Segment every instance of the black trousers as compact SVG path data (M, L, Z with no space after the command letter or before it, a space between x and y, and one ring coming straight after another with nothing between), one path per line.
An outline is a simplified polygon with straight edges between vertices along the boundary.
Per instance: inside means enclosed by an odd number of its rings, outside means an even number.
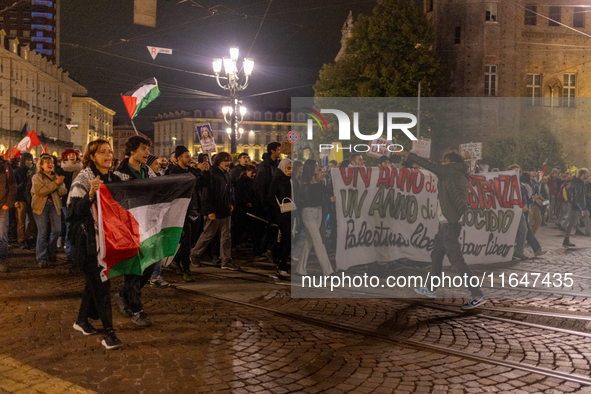
M472 273L464 260L459 239L460 233L463 226L459 223L452 224L446 223L440 223L438 231L434 239L434 246L431 253L432 267L432 276L441 277L444 256L447 255L450 263L457 273L461 275L466 274L471 277ZM479 287L468 286L473 297L480 297L483 295Z
M279 254L279 260L278 269L286 271L288 270L288 262L291 249L291 218L281 218L279 225L279 229L281 232L281 239L278 252Z
M110 280L103 282L100 277L101 267L98 266L96 256L94 258L90 257L83 263L83 270L85 277L85 286L82 297L80 308L78 315L77 322L83 322L90 318L95 320L100 318L105 331L113 328L110 287Z
M193 231L194 222L193 222L186 216L183 228L183 233L181 238L179 250L178 250L174 260L178 262L183 270L186 272L190 272L190 253L192 245Z
M124 275L124 286L119 293L119 294L127 303L132 313L137 313L143 311L143 304L141 300L141 289L147 284L150 279L155 267L155 264L153 264L145 269L142 275Z

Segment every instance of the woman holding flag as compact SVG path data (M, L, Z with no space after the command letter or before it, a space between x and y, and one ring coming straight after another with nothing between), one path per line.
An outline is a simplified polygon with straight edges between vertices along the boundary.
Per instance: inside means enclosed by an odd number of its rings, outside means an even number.
M120 182L120 178L111 172L113 153L109 142L100 138L88 144L82 160L84 169L80 172L72 184L68 200L67 211L67 219L71 225L72 259L85 274L85 286L78 315L73 327L85 335L97 334L96 330L87 319L101 319L105 333L102 344L106 349L114 349L122 346L121 342L117 337L113 328L110 289L110 282L102 272L102 268L98 263L95 224L97 217L95 198L100 186L101 182Z

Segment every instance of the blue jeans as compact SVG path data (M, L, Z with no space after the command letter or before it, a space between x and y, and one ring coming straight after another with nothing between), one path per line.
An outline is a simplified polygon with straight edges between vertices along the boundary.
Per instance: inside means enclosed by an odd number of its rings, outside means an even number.
M5 263L8 257L8 247L9 247L8 243L9 221L9 210L4 210L0 209L0 264Z
M57 247L57 243L61 230L61 216L57 211L53 203L49 197L42 212L40 215L33 213L38 230L36 249L36 258L37 262L46 262L54 259L56 254Z
M534 252L536 252L541 251L541 247L539 243L535 237L529 223L529 218L527 218L526 221L527 228L527 232L526 236L527 242L532 248Z
M568 203L563 203L563 209L562 214L557 221L558 225L565 229L568 224L569 218L571 214L572 210L572 204Z
M69 230L70 226L68 221L64 220L66 229L65 236L65 246L66 254L68 258L70 257L71 249L71 244L69 240ZM67 208L62 206L62 211L64 219L65 218L67 214Z
M151 278L158 278L160 275L161 277L162 267L162 260L154 264L154 270L151 276Z

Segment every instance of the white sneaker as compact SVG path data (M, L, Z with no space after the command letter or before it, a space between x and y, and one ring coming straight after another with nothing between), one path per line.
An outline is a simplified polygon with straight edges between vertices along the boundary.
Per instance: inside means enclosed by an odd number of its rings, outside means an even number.
M163 280L161 276L159 276L155 278L151 278L149 282L150 285L156 287L169 287L169 283L164 280Z

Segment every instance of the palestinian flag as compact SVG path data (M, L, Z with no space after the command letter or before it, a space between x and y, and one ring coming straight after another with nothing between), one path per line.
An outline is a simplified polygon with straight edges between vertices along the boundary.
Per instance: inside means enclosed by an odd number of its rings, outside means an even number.
M114 183L101 184L97 197L99 248L99 263L103 268L101 272L102 281L124 274L141 275L146 268L164 258L175 254L179 243L186 214L195 182L195 177L191 174L184 174Z
M128 113L131 119L137 116L138 112L158 97L160 94L156 78L149 78L141 83L133 89L121 95Z

